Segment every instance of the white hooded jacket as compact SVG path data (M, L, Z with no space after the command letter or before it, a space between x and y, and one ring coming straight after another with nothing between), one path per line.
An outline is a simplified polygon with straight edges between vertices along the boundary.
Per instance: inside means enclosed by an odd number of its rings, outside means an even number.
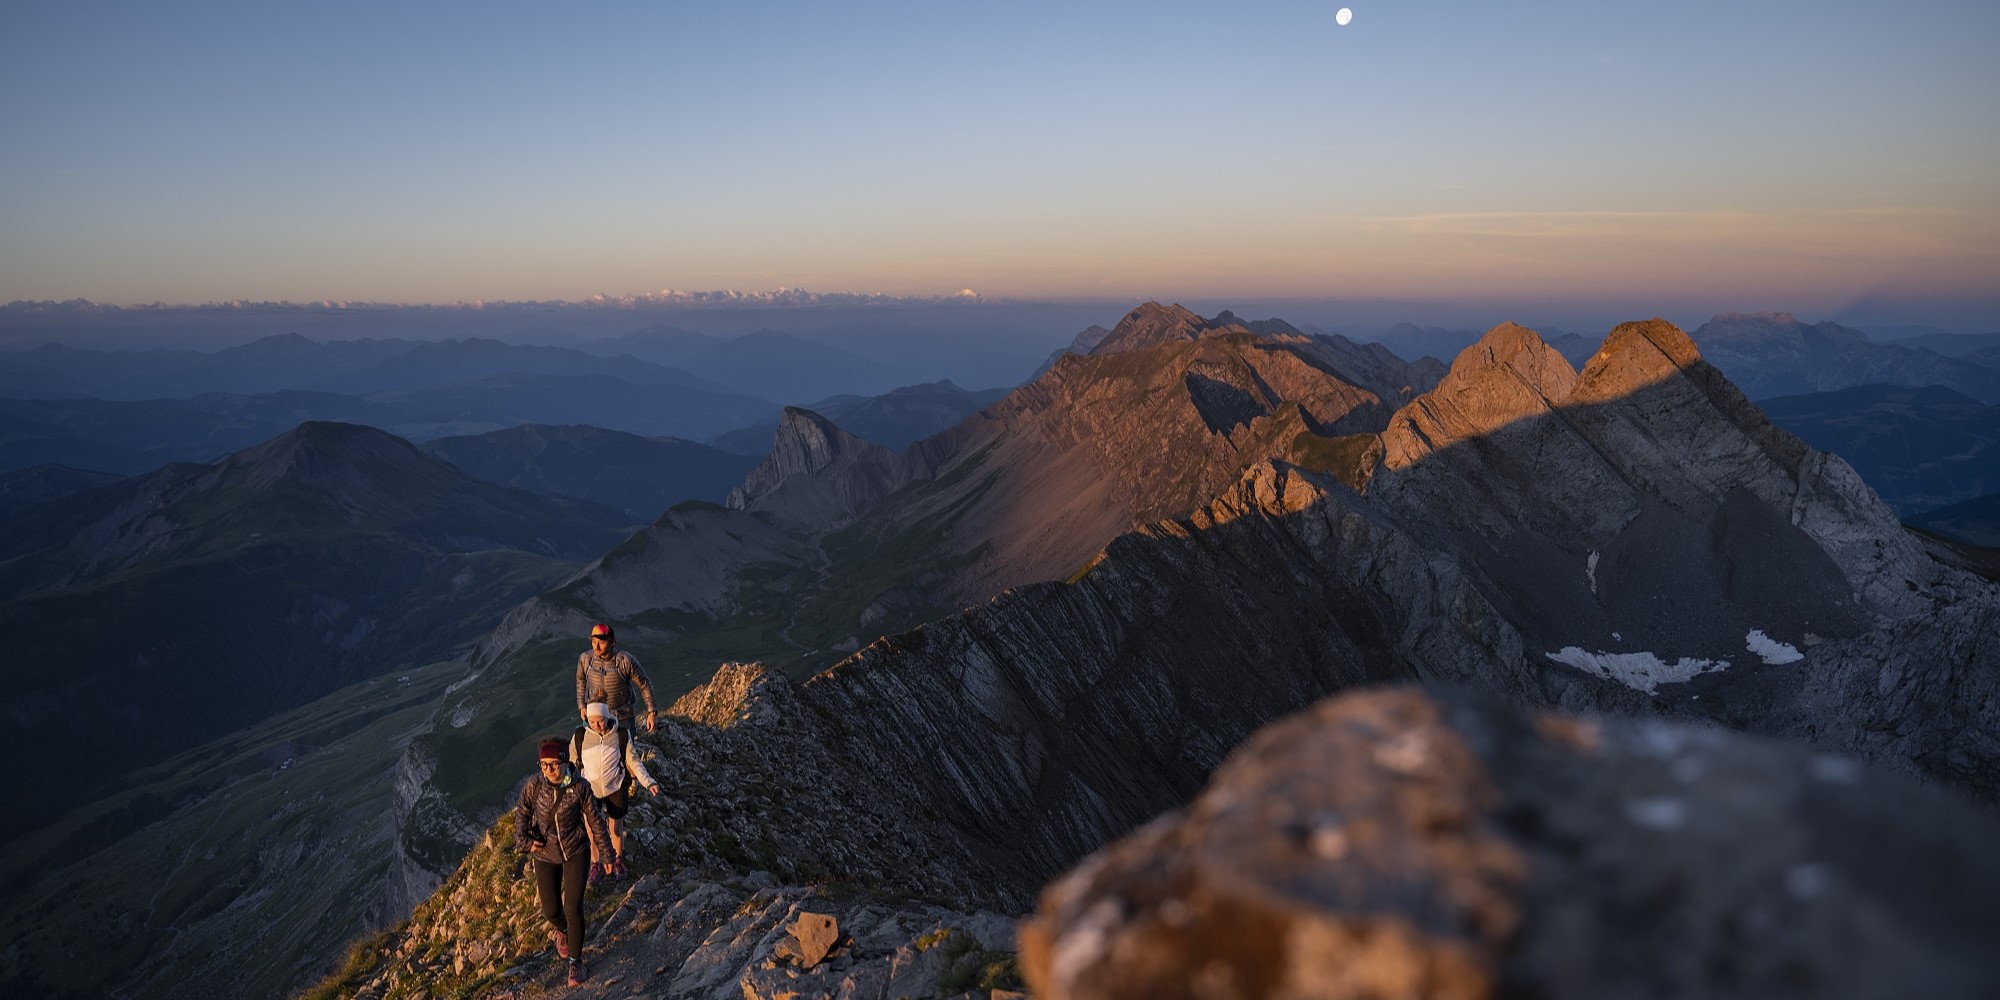
M613 717L611 727L601 734L587 725L578 727L570 742L571 763L591 786L594 796L601 799L610 796L625 787L628 775L654 794L658 794L659 786L636 755L636 749L630 740L622 737L620 724ZM625 745L622 756L619 748L622 741Z

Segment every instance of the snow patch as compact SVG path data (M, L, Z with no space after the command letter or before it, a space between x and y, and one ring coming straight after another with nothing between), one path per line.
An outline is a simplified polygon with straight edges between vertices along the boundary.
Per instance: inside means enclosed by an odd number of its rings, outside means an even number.
M1726 669L1730 664L1725 660L1708 660L1683 657L1668 664L1652 652L1619 653L1586 651L1580 647L1570 646L1558 651L1543 654L1549 659L1600 677L1617 681L1637 690L1650 694L1656 693L1656 685L1663 683L1682 683L1702 674Z
M1586 572L1592 594L1598 593L1598 586L1595 577L1595 571L1598 564L1600 553L1594 550L1589 553L1586 564Z
M1802 653L1793 646L1770 638L1761 630L1752 630L1746 634L1747 651L1759 655L1765 664L1786 664L1796 662L1804 658Z

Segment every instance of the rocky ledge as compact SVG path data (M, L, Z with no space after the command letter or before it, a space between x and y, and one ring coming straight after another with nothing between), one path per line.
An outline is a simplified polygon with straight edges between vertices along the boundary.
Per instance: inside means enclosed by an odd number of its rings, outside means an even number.
M1389 689L1332 698L1259 732L1218 769L1202 795L1089 858L1043 893L1038 916L1022 930L1023 970L1044 1000L1335 998L1638 997L1993 997L2000 988L1999 817L1976 804L1840 757L1724 731L1645 720L1592 720L1506 708L1472 696Z

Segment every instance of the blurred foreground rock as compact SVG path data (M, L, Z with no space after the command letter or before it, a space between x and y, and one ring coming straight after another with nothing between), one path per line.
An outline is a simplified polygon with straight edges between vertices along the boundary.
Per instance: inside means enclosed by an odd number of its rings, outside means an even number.
M1199 798L1093 855L1043 893L1039 915L1023 927L1021 964L1037 996L1050 1000L1564 997L1989 997L2000 995L2000 818L1981 805L1842 758L1728 732L1643 720L1588 721L1519 711L1472 698L1394 689L1337 697L1259 732L1220 768Z

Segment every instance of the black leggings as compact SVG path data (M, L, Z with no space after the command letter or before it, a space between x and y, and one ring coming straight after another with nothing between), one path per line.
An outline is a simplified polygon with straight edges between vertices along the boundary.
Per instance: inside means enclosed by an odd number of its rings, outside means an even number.
M560 864L534 860L538 898L544 917L553 928L566 931L571 957L580 957L584 934L583 899L589 865L588 857L578 856Z

